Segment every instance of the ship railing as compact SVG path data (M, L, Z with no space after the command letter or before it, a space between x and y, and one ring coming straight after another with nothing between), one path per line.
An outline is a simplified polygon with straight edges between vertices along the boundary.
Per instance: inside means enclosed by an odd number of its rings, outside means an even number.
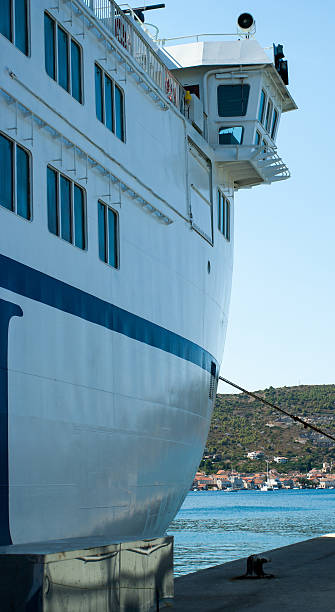
M161 60L135 24L121 9L113 0L80 0L85 6L93 12L96 19L103 24L112 36L135 61L140 67L152 80L159 89L170 102L181 111L183 111L184 99L184 90L182 86Z
M249 36L248 34L233 32L235 33L204 33L187 35L176 37L164 38L156 39L157 44L161 46L170 46L191 42L200 42L205 41L214 37L217 40L222 38L231 37L239 38L242 37L248 38Z
M276 146L252 145L246 145L233 144L229 145L215 145L216 162L227 162L231 163L238 162L249 162L266 183L270 183L275 181L284 180L290 177L290 171L286 164L278 154Z

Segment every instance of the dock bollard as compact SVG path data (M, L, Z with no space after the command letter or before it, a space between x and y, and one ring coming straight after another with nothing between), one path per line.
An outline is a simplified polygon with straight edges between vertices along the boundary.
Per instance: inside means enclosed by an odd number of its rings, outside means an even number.
M261 557L257 555L250 555L247 559L247 570L245 574L241 576L235 577L234 580L241 579L255 579L272 578L275 576L272 574L267 574L264 572L263 565L266 563L271 561L271 559L265 557Z

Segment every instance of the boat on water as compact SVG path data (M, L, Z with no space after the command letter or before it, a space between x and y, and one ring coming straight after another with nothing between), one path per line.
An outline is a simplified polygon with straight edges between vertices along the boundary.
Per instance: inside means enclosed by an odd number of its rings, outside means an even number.
M280 48L271 59L252 36L253 19L241 20L236 40L189 38L180 43L152 39L144 22L145 11L119 7L113 0L2 0L0 8L0 242L0 545L96 536L105 537L107 541L161 536L184 500L203 452L215 399L227 325L232 276L235 190L287 179L290 173L275 145L281 114L297 108L287 88L287 67Z
M260 487L260 491L266 492L267 491L274 491L275 489L270 483L266 482Z

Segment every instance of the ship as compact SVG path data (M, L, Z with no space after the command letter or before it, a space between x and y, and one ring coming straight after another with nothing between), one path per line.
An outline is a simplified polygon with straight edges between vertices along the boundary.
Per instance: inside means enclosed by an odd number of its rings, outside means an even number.
M161 537L179 509L191 485L206 440L215 399L227 327L233 262L234 228L234 195L237 190L287 179L291 173L277 151L276 140L281 114L297 107L287 88L287 64L280 44L271 58L253 38L254 20L249 14L241 15L235 39L190 37L180 41L160 39L145 23L146 7L119 6L112 0L2 0L0 10L0 256L0 542L2 546L97 536L109 541Z

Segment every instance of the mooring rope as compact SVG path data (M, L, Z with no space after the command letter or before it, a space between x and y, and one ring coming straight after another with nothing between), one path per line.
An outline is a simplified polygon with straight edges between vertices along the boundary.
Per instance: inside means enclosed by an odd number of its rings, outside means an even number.
M284 409L254 393L249 391L227 379L219 375L219 380L220 380L250 396L268 406L284 414L292 419L297 422L301 423L305 428L309 428L326 437L334 441L335 441L335 437L312 424L297 416L290 413Z

